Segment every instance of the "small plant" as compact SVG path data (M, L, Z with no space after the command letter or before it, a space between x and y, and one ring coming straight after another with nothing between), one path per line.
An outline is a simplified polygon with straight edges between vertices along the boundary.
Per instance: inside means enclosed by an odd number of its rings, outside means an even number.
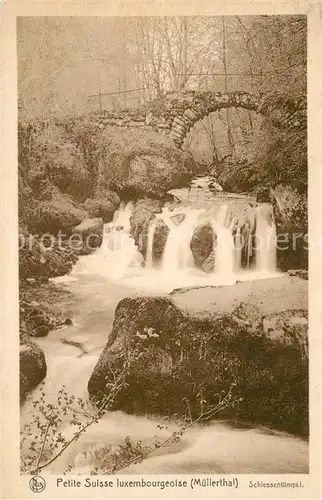
M120 447L119 451L113 454L114 464L104 469L104 463L99 473L106 475L114 473L127 468L134 464L140 463L152 455L157 450L171 446L172 444L180 442L186 432L190 428L198 424L211 420L219 413L227 408L236 406L241 400L233 395L234 384L233 383L226 395L218 394L218 401L216 405L209 406L203 395L203 389L201 388L198 394L200 408L200 412L198 418L192 419L189 398L182 398L186 401L187 409L186 414L182 416L176 415L172 416L171 422L176 424L177 429L171 431L169 436L161 440L157 435L155 435L153 445L149 446L145 445L140 441L134 442L127 436L124 442ZM160 430L167 430L169 426L159 425L156 427ZM97 469L91 473L98 473Z
M23 428L20 445L21 453L21 472L27 474L37 474L55 461L94 424L100 421L106 412L111 408L116 396L125 385L126 367L119 375L113 374L114 382L109 395L104 397L95 408L88 401L68 395L64 387L58 392L56 404L46 403L46 392L41 391L39 399L33 402L34 411L32 415L33 424L28 424ZM200 410L199 416L193 420L189 398L183 398L187 409L184 415L173 415L165 420L175 426L174 430L169 431L169 435L161 440L157 434L153 438L153 444L148 445L140 440L134 441L128 435L113 453L108 447L98 453L100 465L92 470L90 474L113 474L134 464L141 463L159 449L168 447L175 443L180 442L186 431L193 426L211 420L216 415L228 407L235 406L241 400L233 395L233 385L224 397L219 393L217 405L208 406L203 394L202 387L198 394ZM69 425L75 429L72 437L66 437L62 431L63 419L67 415L69 419ZM157 424L157 430L168 431L168 425ZM71 473L73 466L69 465L64 473Z
M101 419L108 409L110 409L117 394L125 386L125 378L127 371L127 365L120 374L114 376L114 384L110 391L109 395L104 397L97 406L93 406L90 402L76 397L73 395L69 396L64 387L58 392L56 404L46 403L46 394L42 390L38 400L33 401L32 424L27 424L23 429L20 445L21 455L21 469L22 473L31 474L36 474L59 458L73 443L77 441L86 430ZM69 425L74 428L73 436L68 438L62 433L63 417L69 416Z

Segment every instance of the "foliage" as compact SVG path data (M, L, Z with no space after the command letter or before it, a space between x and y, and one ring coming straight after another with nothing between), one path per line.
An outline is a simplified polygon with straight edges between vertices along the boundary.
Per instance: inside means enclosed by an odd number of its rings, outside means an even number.
M88 195L88 182L89 176L83 156L77 145L70 140L62 127L53 120L49 122L31 121L20 122L18 129L19 175L19 222L30 231L36 233L48 232L55 234L60 230L69 229L82 220L86 215L85 211L81 209L80 204Z
M238 155L233 154L226 156L217 168L218 176L218 182L222 184L224 188L230 191L247 191L256 190L259 188L273 188L278 185L290 185L301 192L307 191L307 135L306 131L292 131L279 129L266 122L262 128L255 136L251 149L245 150L244 154L238 153Z
M72 444L76 442L92 425L100 421L111 407L114 399L125 384L125 377L124 377L127 367L115 379L110 394L94 407L88 401L67 394L64 386L58 393L56 404L46 403L46 394L42 389L39 399L33 402L32 424L27 424L22 431L20 444L21 456L21 472L27 474L36 474L60 458ZM168 431L168 436L162 439L155 434L152 445L139 441L132 440L128 435L113 452L107 446L98 453L100 465L92 470L90 474L112 474L125 469L134 464L140 463L161 448L168 447L175 443L179 442L190 427L210 420L228 407L236 406L240 400L235 397L232 386L225 396L218 395L217 403L212 406L208 405L201 391L199 395L200 410L198 416L193 420L188 398L184 398L185 411L184 415L174 415L168 419L169 423L175 424L175 429L169 429L168 425L158 424L156 429ZM70 439L63 432L65 416L69 419L69 425L75 431ZM69 464L65 473L73 472L73 465ZM36 425L36 433L34 429Z
M74 396L67 394L64 387L58 392L56 404L46 403L46 394L42 391L38 400L33 401L33 405L34 411L32 417L32 424L27 424L23 431L20 444L22 464L22 472L32 474L36 474L44 468L50 465L56 460L91 426L99 421L110 407L113 400L118 392L124 385L125 381L124 377L128 367L124 367L124 369L115 379L115 383L108 396L93 409L90 403ZM63 417L67 415L70 417L70 424L75 430L72 438L65 437L62 431ZM36 426L37 432L32 428Z

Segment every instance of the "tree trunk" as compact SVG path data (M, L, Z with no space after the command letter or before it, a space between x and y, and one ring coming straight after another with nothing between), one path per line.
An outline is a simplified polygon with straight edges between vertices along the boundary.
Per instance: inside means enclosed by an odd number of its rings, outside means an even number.
M223 33L222 44L222 52L224 71L224 78L225 90L227 93L228 89L228 77L227 72L226 49L226 35L225 16L222 16L222 29ZM227 136L230 152L231 152L235 149L234 146L233 136L232 135L230 123L229 110L230 109L226 108L226 112L227 132Z

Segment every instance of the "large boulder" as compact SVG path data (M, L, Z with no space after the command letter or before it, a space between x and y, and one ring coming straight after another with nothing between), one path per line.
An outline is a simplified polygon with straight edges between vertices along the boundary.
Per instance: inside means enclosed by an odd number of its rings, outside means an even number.
M73 229L73 233L71 241L71 244L76 252L81 255L86 255L91 253L102 245L104 224L102 218L95 218L91 219L85 219L77 226Z
M90 218L101 218L105 224L112 221L115 210L115 205L111 201L103 199L87 199L84 205Z
M151 151L150 154L143 154L134 156L130 161L129 175L126 181L126 189L137 193L142 196L146 194L156 196L163 197L168 190L187 185L190 179L192 174L187 167L185 159L189 159L187 153L165 156L167 155L157 155Z
M283 271L291 269L308 269L308 243L307 239L308 229L308 205L307 194L300 193L289 186L280 186L275 187L271 192L271 196L274 212L277 234L277 266Z
M20 360L20 403L22 404L26 398L27 394L33 389L45 378L47 370L46 362L44 353L38 345L26 339L23 344L20 345L20 352L19 356Z
M203 413L217 405L219 395L223 398L232 394L236 404L230 404L219 414L220 418L238 418L301 434L308 434L308 422L307 282L299 278L286 276L278 278L239 283L233 286L194 288L175 291L167 297L135 297L123 299L117 306L112 332L88 383L88 389L91 396L97 399L109 394L114 387L114 380L123 373L124 384L115 399L114 408L128 412L185 415L188 401L192 418L198 418L203 404Z
M201 268L204 262L207 258L213 251L215 246L216 239L216 235L211 225L209 224L201 224L196 227L192 235L190 242L190 247L196 267Z
M72 229L82 221L87 215L86 210L67 196L62 195L58 196L58 195L51 200L40 201L33 213L32 218L28 226L29 231L35 234L41 234L48 233L56 236L61 232L67 235L72 234Z
M100 135L101 152L99 166L98 185L103 186L118 193L122 199L138 199L146 196L158 198L163 198L169 189L181 187L187 184L198 168L191 154L186 151L182 151L175 147L171 139L155 132L143 131L123 128L107 127Z

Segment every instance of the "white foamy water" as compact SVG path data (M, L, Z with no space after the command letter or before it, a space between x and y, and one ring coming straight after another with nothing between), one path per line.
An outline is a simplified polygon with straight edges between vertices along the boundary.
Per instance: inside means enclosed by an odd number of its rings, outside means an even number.
M259 271L270 271L276 269L276 228L273 216L273 211L271 205L263 202L256 210L256 236L260 244L256 256L256 266Z
M200 212L193 210L185 211L182 215L186 218L180 223L175 223L173 217L176 215L180 215L181 212L175 213L164 210L161 216L164 221L168 226L170 230L164 249L162 261L162 270L165 274L191 269L193 266L193 260L190 248L190 242L194 228L197 224L198 217ZM153 264L149 267L153 269Z
M91 255L80 258L70 275L53 279L57 282L68 282L79 278L83 275L99 276L111 283L121 283L132 288L152 292L167 293L175 288L189 286L228 285L245 280L272 277L279 275L276 269L276 250L275 246L276 230L271 207L267 204L263 204L256 208L256 237L258 245L256 252L256 265L242 268L241 228L237 225L235 239L232 232L237 216L230 209L230 204L226 202L206 208L195 208L180 205L172 210L166 207L150 222L147 235L147 245L145 263L130 234L130 219L133 208L132 203L122 206L115 214L112 222L105 224L103 242L101 247ZM190 245L191 238L196 227L203 224L208 224L212 226L216 236L214 243L215 250L214 272L207 273L195 267ZM156 232L156 226L159 219L167 225L169 230L160 263L153 262L153 245ZM250 234L247 241L251 244L252 239Z

